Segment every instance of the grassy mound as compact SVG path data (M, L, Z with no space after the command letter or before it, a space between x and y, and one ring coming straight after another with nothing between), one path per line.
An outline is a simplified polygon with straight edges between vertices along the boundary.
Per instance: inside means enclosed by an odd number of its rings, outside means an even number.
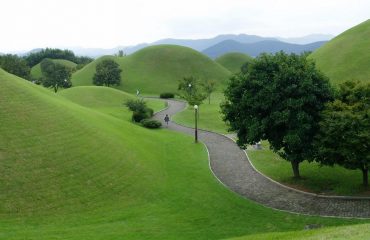
M229 191L214 178L208 167L207 153L202 144L194 144L192 137L164 130L154 131L143 128L130 122L129 115L105 114L106 108L114 108L121 112L121 99L129 96L104 88L81 88L69 89L55 94L41 87L7 73L0 69L0 189L0 239L213 239L228 238L265 232L300 231L306 224L320 224L328 226L359 223L364 221L356 220L312 217L295 215L269 209L242 198ZM94 99L86 96L95 94Z
M337 84L349 80L370 81L370 69L369 65L370 61L370 19L344 32L327 43L318 49L309 56L317 61L317 66L330 78L333 83Z
M77 65L77 64L71 61L62 59L52 59L53 62L61 64L72 69L74 69ZM31 77L35 78L39 78L43 76L42 75L40 63L38 63L38 64L32 67L31 70Z
M184 47L172 45L159 45L145 48L129 56L121 57L106 56L98 59L89 64L80 70L73 74L72 81L74 86L81 86L92 85L92 79L95 72L96 64L104 59L109 58L114 59L121 67L123 71L121 76L122 80L121 84L118 88L134 94L138 88L144 94L153 94L157 95L163 92L177 92L178 81L184 77L193 76L203 79L212 79L218 82L220 87L226 82L230 74L230 72L204 55L192 49Z
M253 58L246 54L240 53L235 53L228 53L221 56L215 59L216 62L223 66L231 72L234 73L240 72L240 69L242 65L253 60Z

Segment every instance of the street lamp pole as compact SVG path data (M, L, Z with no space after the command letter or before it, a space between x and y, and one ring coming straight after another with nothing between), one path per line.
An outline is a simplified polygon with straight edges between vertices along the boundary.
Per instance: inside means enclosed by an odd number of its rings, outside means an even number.
M198 117L198 105L194 105L195 113L195 143L199 142L198 141L198 129L197 125Z

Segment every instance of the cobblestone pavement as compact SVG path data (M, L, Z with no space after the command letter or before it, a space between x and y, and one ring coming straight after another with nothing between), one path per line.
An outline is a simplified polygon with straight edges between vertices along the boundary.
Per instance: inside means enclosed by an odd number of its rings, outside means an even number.
M267 178L255 170L250 163L245 152L241 149L229 138L223 135L211 132L199 130L199 140L206 144L209 151L211 169L219 180L230 189L246 198L250 199L265 206L281 210L297 213L313 215L345 217L370 218L370 200L358 198L344 198L321 196L313 194L305 193L287 188ZM186 103L172 100L168 100L168 108L155 114L154 118L161 121L165 127L164 118L165 114L171 116L182 110L186 107ZM170 122L167 128L180 132L193 135L194 129L186 127Z

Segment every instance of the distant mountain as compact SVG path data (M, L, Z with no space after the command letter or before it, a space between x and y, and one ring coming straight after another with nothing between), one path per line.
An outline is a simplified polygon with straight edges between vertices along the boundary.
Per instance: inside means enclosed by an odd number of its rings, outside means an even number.
M294 44L287 43L279 41L264 41L253 43L242 43L232 40L226 40L204 50L203 53L208 56L212 58L216 58L227 53L234 52L244 53L249 55L255 57L264 52L270 53L274 53L279 51L283 51L289 53L301 53L305 51L313 51L323 45L326 41L312 43L304 45Z
M286 38L282 38L280 37L276 38L280 41L295 44L307 44L316 42L327 41L328 41L335 37L333 35L325 34L310 34L312 35L302 36L304 37Z

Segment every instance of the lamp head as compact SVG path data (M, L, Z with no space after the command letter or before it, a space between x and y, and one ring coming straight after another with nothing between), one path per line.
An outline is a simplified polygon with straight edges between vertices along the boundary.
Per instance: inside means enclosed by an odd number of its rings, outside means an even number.
M194 109L198 110L196 109L198 109L198 105L194 105Z

